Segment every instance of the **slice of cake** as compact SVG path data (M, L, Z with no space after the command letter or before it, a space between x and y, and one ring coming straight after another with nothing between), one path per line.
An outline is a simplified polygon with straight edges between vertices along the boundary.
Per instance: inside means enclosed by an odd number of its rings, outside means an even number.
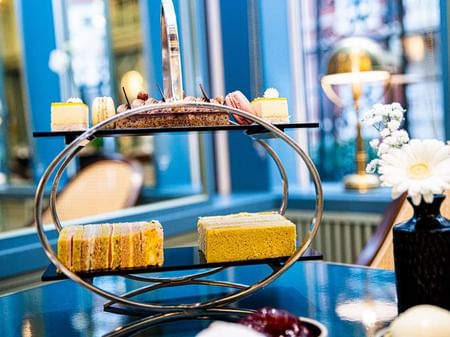
M296 246L296 225L279 214L268 212L262 213L244 213L222 216L200 217L197 225L199 237L199 249L202 251L207 262L224 262L254 260L290 256L295 252Z
M72 268L72 239L77 227L81 226L67 226L62 229L59 236L57 247L58 257L65 266L70 269Z
M119 237L120 253L120 268L122 269L133 268L132 253L132 248L130 232L130 228L128 223L124 223L122 224L118 224Z
M75 271L83 271L82 253L84 236L84 226L76 226L75 231L72 238L72 270Z
M51 131L62 131L83 130L88 128L89 122L89 110L87 105L83 103L80 99L72 98L65 102L59 102L51 104Z
M122 236L120 224L116 223L112 225L111 244L110 242L111 248L111 257L110 268L113 270L119 269L121 264L121 255L122 257L121 249L121 234Z
M81 270L85 271L94 270L93 262L94 254L95 241L97 233L99 227L95 225L87 225L83 227L83 239L81 243Z
M265 91L264 97L255 98L252 102L256 115L264 119L273 123L282 122L289 122L289 118L288 105L287 98L279 97L279 94L277 90L273 88L270 88Z
M164 261L163 242L163 229L161 225L158 221L153 220L153 221L145 223L141 225L142 241L143 252L142 253L142 265L147 266L162 266Z
M111 231L112 227L111 224L101 224L95 225L97 229L94 241L94 254L92 258L92 270L105 270L109 269L110 264L109 259L110 261L110 241Z

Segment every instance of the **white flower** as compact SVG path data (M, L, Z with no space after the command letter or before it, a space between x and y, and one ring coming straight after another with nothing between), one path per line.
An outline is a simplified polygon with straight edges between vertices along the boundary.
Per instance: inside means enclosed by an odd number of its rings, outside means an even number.
M391 132L393 132L399 129L400 127L400 121L396 120L390 120L392 121L388 122L387 127Z
M279 97L279 93L277 89L273 88L269 88L265 90L264 94L264 98L277 98Z
M367 164L366 168L366 172L371 174L375 173L378 168L379 164L379 159L373 159Z
M398 139L396 137L392 136L387 136L387 137L383 139L383 143L384 143L392 147L398 144Z
M240 337L264 337L264 335L248 327L241 324L235 323L216 321L218 322L214 322L206 329L197 334L196 337L229 337L233 336Z
M398 139L398 142L402 144L405 144L409 142L409 137L408 133L404 130L398 130L393 132L392 136Z
M440 141L432 139L424 140L413 139L407 144L403 145L400 149L396 148L392 148L381 156L379 163L380 180L384 186L392 187L392 197L396 198L406 191L415 205L419 204L423 198L427 203L433 202L433 194L439 194L450 188L450 146Z
M380 143L379 139L375 138L376 139L372 139L369 143L369 145L372 147L370 148L377 149L378 149Z
M382 137L384 138L387 137L391 134L391 132L388 128L384 128L384 129L380 131L381 138Z
M60 75L64 74L67 70L69 66L70 62L70 57L67 53L60 49L55 49L51 51L49 59L49 68L56 73Z
M380 156L386 153L390 150L391 147L385 143L384 142L380 144L378 148L378 156Z

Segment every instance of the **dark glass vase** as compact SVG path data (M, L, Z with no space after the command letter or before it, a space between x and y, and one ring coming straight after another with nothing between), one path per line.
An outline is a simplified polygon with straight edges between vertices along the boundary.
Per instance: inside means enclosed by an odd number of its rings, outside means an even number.
M414 211L414 216L409 220L401 224L394 226L393 233L394 256L399 313L411 307L420 304L432 304L450 310L450 222L440 214L440 206L445 197L444 195L436 195L431 205L423 201L416 207L408 197Z

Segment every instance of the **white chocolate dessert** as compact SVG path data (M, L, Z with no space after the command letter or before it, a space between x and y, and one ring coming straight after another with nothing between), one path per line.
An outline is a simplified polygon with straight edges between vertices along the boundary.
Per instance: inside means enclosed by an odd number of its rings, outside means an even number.
M93 102L91 111L92 119L92 125L96 125L101 122L115 115L116 112L114 102L112 98L107 96L102 97L96 97ZM110 123L104 127L107 128L114 128L114 123Z
M254 260L291 256L295 252L296 246L296 225L279 214L270 212L264 212L260 213L242 213L223 216L218 216L200 217L197 226L199 237L199 248L203 255L208 263Z
M415 306L407 310L398 316L391 324L389 328L389 333L391 337L450 337L450 312L437 306L423 304Z
M79 99L74 98L70 98L67 102L55 102L51 104L51 131L70 131L83 130L89 127L89 110L88 106Z
M289 122L289 118L288 105L287 98L279 97L279 94L277 90L273 88L270 88L265 91L264 97L259 97L253 100L251 103L255 111L256 115L264 119L273 123L282 122Z

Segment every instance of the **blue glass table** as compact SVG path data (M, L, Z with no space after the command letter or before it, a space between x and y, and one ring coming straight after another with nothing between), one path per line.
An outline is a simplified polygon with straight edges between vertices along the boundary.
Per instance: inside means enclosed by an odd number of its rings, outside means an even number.
M397 309L394 272L314 261L296 263L274 283L237 303L238 307L255 309L265 306L271 306L287 310L297 315L316 319L328 327L330 337L365 336L373 335L374 331L386 325L395 317ZM69 280L50 283L45 283L41 286L0 297L0 335L5 337L58 336L101 336L121 326L139 318L103 311L104 299ZM208 321L184 320L164 324L140 332L135 336L192 336L208 325ZM223 290L189 286L166 289L152 295L151 301L162 299L169 301L204 299ZM235 267L225 270L220 277L234 282L249 283L266 275L269 270L265 265ZM95 278L95 283L105 289L125 291L137 281L112 276Z

